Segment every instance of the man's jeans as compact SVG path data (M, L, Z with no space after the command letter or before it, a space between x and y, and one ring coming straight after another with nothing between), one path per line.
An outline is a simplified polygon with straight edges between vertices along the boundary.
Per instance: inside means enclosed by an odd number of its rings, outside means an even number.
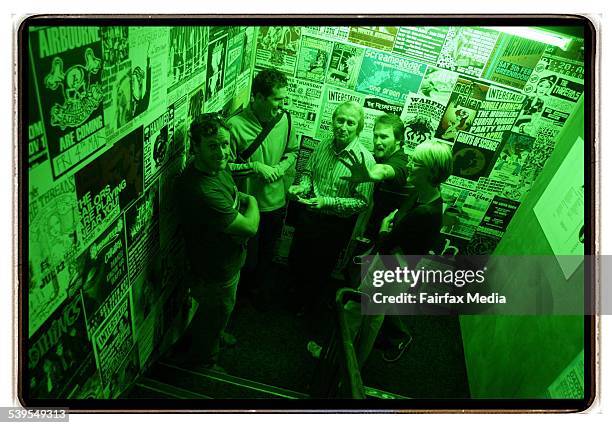
M240 277L240 271L228 281L215 283L205 282L200 279L193 279L191 290L191 295L198 303L198 308L189 328L192 347L191 352L194 360L200 361L205 365L211 365L217 363L219 351L221 336L227 325L235 305L237 285Z

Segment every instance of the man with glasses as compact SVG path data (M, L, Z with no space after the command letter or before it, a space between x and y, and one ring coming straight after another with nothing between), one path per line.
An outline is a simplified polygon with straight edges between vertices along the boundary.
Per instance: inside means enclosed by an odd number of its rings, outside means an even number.
M191 266L191 276L190 293L199 305L184 342L191 353L184 355L184 362L193 362L215 370L223 371L217 364L220 342L234 306L240 271L245 261L247 240L256 234L259 226L259 211L255 197L239 192L227 167L230 151L230 138L229 127L218 114L203 114L194 118L190 130L192 159L177 181L177 196L188 258Z
M418 144L414 150L408 166L408 184L414 192L414 198L409 199L387 215L381 222L376 243L372 253L384 255L400 254L420 256L426 255L437 241L442 225L443 206L439 187L450 175L453 169L453 160L450 146L442 142L429 140ZM360 365L364 363L372 348L384 319L385 321L385 334L377 340L384 346L383 359L388 362L397 362L413 339L401 316L394 315L386 318L379 316L368 317L356 352ZM352 331L355 335L361 322L360 305L351 302L346 306ZM357 172L352 176L353 181L363 174L362 169L356 167L354 162L351 168ZM393 269L388 265L386 269Z

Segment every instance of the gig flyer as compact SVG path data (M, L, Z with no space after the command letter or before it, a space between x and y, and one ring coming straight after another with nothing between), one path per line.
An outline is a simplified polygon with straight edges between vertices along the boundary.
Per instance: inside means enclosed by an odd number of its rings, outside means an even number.
M361 68L356 86L356 91L374 95L396 101L403 102L409 92L416 93L420 85L427 67L426 64L421 63L392 54L368 49L365 53L362 63Z
M82 166L83 162L105 146L102 74L103 61L102 46L99 27L67 27L62 29L54 28L41 28L31 32L31 57L34 67L46 134L49 156L51 162L53 177L57 178ZM58 33L59 31L68 32L62 38Z

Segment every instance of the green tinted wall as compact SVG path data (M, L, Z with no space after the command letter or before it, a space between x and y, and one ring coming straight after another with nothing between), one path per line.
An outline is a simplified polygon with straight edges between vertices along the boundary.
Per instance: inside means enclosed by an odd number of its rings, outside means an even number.
M191 306L184 285L185 266L182 237L178 227L176 205L173 199L173 181L186 162L188 126L193 116L204 111L224 109L234 111L248 101L254 54L254 28L158 27L33 27L28 35L30 68L29 85L29 287L30 385L32 397L116 398L180 333Z
M583 374L584 364L579 355L584 350L584 318L577 316L522 316L511 317L489 316L464 316L460 319L471 392L474 398L544 398L548 396L555 398L583 398L584 381ZM584 138L584 102L581 98L575 111L555 140L555 148L530 192L513 218L503 238L495 250L495 255L550 255L555 254L534 212L534 208L577 139ZM581 265L567 280L560 267L552 272L534 272L533 281L539 283L542 289L584 288L584 265ZM518 288L531 286L523 281L516 281L508 285ZM559 200L563 199L566 189L554 188ZM582 165L575 165L575 174L583 175ZM520 265L513 268L521 269Z

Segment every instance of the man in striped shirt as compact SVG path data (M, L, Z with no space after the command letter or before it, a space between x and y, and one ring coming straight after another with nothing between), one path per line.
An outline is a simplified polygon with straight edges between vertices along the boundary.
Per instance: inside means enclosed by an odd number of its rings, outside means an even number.
M303 305L302 312L312 312L317 302L324 296L326 283L338 260L339 256L351 237L358 214L366 209L371 200L373 189L373 183L352 183L340 178L351 173L344 163L349 159L349 150L363 158L367 166L372 167L375 163L373 155L356 139L363 128L364 120L363 108L356 101L349 101L338 105L332 116L333 138L322 142L316 147L308 162L300 183L289 188L289 194L304 206L299 210L289 261L296 282L295 286L298 291L303 292L301 299Z

